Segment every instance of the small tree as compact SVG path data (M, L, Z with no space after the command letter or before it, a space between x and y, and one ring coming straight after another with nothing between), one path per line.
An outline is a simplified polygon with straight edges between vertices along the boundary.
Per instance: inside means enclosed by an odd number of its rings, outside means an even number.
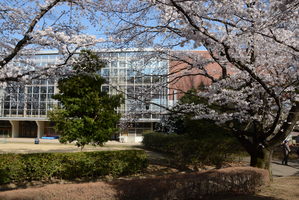
M61 135L60 142L64 143L76 141L76 146L83 148L86 144L101 145L110 139L112 134L117 131L117 124L121 116L116 112L116 108L119 107L123 100L122 95L109 95L100 88L105 81L99 74L95 73L105 65L95 54L89 51L82 51L74 66L74 74L58 81L59 94L54 95L54 99L58 100L61 104L61 106L50 113L49 117L51 121L55 122L55 130Z

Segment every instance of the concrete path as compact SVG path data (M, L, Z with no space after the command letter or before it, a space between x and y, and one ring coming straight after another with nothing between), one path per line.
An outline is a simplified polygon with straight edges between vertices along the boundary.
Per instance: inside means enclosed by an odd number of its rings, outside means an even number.
M272 168L272 173L273 177L282 177L295 176L299 176L299 158L296 160L288 161L288 165L282 165L281 160L272 160L271 166ZM245 157L241 159L244 163L245 162L249 167L250 159L249 157Z
M288 166L284 165L281 164L281 161L275 160L272 163L272 172L274 177L278 177L295 176L299 176L299 159L297 160L289 161L288 164Z

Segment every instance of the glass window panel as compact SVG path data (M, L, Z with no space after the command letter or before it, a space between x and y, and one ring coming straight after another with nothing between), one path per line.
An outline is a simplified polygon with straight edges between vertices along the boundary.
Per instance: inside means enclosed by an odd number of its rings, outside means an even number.
M126 66L126 62L124 61L120 61L119 64L120 69L121 68L125 68Z
M135 83L142 83L142 77L136 77L135 79Z
M22 94L18 94L18 101L24 101L24 96L26 95Z
M102 76L108 77L109 76L109 72L110 72L108 68L104 68L103 70L102 68Z
M125 77L126 75L126 70L124 69L120 69L119 72L119 76L121 76Z
M26 99L28 101L32 101L33 97L32 98L32 94L27 94Z
M153 99L159 99L159 94L157 93L153 93L152 96Z
M18 107L19 109L23 109L24 107L24 102L20 103L19 102Z
M41 81L40 79L40 84L42 85L46 85L47 81L46 79L42 79ZM45 64L44 63L44 65L45 65Z
M121 84L125 84L126 82L126 77L124 76L120 76L119 79L119 83Z
M40 81L38 80L33 80L32 83L33 84L38 85L36 84L40 84Z
M4 104L4 108L7 109L11 108L10 107L10 102L5 102Z
M51 100L53 98L53 94L48 94L48 100Z
M21 93L24 93L24 87L19 87L19 91L17 92Z
M53 54L52 55L48 55L48 59L56 60L57 59L57 55Z
M4 115L9 115L9 110L7 109L4 110Z
M48 93L54 93L54 86L49 86L48 89Z
M160 115L156 114L152 114L152 118L157 119L161 118L160 117Z
M145 76L143 81L145 82L143 83L151 83L151 77L149 76Z
M4 99L6 101L10 101L10 96L8 95L6 95Z
M155 83L159 83L160 81L160 76L153 76L152 78L152 82Z
M41 109L45 109L46 107L46 103L44 102L40 102L39 107Z
M145 113L143 117L146 118L151 118L151 114L147 113L146 114Z
M106 58L110 58L110 53L100 53L101 57Z
M127 76L130 77L134 77L135 75L135 71L132 69L128 69L127 72Z
M18 111L18 115L23 115L24 114L24 110L23 109L19 109Z
M47 94L41 94L40 97L40 101L46 101Z
M119 58L125 58L126 57L126 53L124 52L120 53L119 54Z
M110 84L117 84L118 82L118 77L114 77L110 78Z
M40 115L46 115L46 110L40 110Z
M10 106L12 107L10 108L16 108L17 107L17 103L15 102L11 102Z
M54 84L55 83L55 79L54 78L52 79L48 79L48 84Z
M39 107L39 103L37 102L33 102L33 107L31 108L36 109L40 108Z
M43 60L47 60L48 59L48 55L42 55L41 58Z
M32 88L33 87L29 86L27 88L27 93L32 93Z
M117 66L118 62L116 61L112 61L111 64L112 69L113 68L117 68L118 64Z
M32 110L31 115L38 115L38 110Z
M149 68L145 68L142 70L142 74L147 75L152 75L153 69Z
M26 110L26 114L29 115L33 114L32 113L31 110Z
M108 94L109 90L109 86L102 86L102 90L103 92L107 92Z
M42 93L47 93L47 87L43 86L41 88L40 86L41 92Z
M39 94L33 94L33 101L38 101L39 99Z
M32 103L30 102L28 102L26 106L27 106L27 109L31 109L31 107Z
M11 87L7 87L6 90L8 93L14 93L14 91L15 89Z
M118 69L113 69L112 72L112 76L118 76Z
M135 78L133 77L128 77L128 78L127 82L130 83L134 83Z
M33 93L39 93L39 88L40 87L37 86L33 87Z
M111 52L110 54L111 58L117 58L118 57L118 53Z

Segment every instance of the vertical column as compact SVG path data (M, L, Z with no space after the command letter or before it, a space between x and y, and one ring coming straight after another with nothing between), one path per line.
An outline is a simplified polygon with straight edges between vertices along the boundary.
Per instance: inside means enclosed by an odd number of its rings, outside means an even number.
M11 120L9 121L12 127L12 138L15 138L19 136L19 121L13 121Z
M23 86L25 87L24 90L24 94L25 92L24 97L24 111L23 116L26 117L27 113L27 100L28 96L27 98L28 90L28 89L27 85Z
M4 116L4 96L5 92L3 88L2 90L0 87L0 116Z
M41 138L44 134L44 132L45 122L43 121L35 121L37 125L37 130L38 128L37 133L37 138Z

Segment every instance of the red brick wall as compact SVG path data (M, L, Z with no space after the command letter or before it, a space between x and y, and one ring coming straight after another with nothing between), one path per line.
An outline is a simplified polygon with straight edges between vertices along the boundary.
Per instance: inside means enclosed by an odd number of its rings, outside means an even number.
M196 75L202 71L193 67L191 68L189 64L183 61L171 60L170 61L170 66L169 73L170 71L169 82L169 99L173 101L173 96L174 90L176 94L176 98L179 99L183 96L185 92L192 88L193 88L197 89L200 84L208 85L211 84L211 80L208 78L201 75ZM216 63L211 63L213 64L208 64L205 68L211 76L215 77L216 78L220 76L221 74L221 70L220 66ZM209 57L209 55L207 51L191 51L195 53L201 54L205 57ZM186 58L186 62L191 62L191 59Z

